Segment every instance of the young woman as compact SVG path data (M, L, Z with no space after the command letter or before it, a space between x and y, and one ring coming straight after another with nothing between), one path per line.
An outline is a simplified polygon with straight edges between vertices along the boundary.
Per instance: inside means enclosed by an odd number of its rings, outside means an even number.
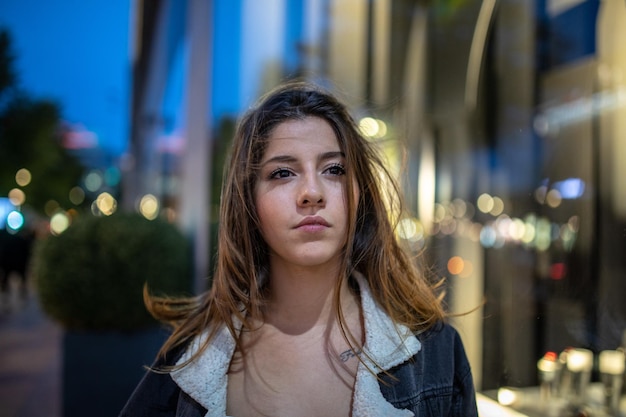
M243 117L238 126L222 194L217 264L210 291L196 298L181 300L147 297L147 306L156 317L173 325L173 332L162 348L158 359L129 400L120 416L286 416L290 417L329 416L337 417L450 416L469 417L477 415L471 371L459 336L447 323L437 286L424 277L396 240L393 218L400 214L398 189L372 145L363 138L345 106L333 96L310 84L290 83L275 89Z

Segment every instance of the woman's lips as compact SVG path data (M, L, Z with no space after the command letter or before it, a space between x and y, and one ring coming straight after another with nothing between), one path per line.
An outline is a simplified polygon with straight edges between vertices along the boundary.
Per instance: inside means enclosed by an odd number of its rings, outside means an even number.
M307 216L295 226L296 229L302 230L310 232L314 232L321 231L327 229L330 225L323 217L317 216Z

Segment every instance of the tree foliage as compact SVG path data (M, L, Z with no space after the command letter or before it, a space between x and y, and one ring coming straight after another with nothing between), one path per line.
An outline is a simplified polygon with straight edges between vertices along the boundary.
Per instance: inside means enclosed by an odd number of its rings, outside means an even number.
M14 68L14 57L11 47L10 35L6 30L0 29L0 196L7 196L9 191L14 188L21 188L26 196L26 204L37 212L43 213L46 202L53 200L63 207L70 207L69 194L70 189L78 184L83 172L83 168L77 159L62 146L61 114L57 104L49 101L33 99L26 92L21 90L16 82L18 78ZM15 180L15 173L22 168L28 169L32 176L32 181L24 187L19 187Z
M91 216L81 216L61 235L39 240L35 248L33 263L39 296L43 309L66 328L77 330L132 330L155 324L154 320L145 308L143 300L143 288L146 283L151 293L163 296L189 296L191 289L192 257L191 248L187 239L178 228L162 219L148 220L137 213L116 213L110 216L97 217Z

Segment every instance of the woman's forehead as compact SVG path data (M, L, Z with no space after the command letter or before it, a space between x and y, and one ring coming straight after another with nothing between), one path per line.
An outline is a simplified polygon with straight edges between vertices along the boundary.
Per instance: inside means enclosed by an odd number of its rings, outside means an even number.
M308 149L312 151L322 149L340 151L340 143L334 130L328 122L324 119L316 117L307 117L303 119L292 119L282 122L274 128L268 137L265 146L265 154L290 150L294 151Z

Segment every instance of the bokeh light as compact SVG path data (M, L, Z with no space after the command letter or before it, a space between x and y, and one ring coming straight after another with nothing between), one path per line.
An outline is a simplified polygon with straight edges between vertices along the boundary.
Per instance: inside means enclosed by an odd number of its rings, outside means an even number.
M446 216L446 208L443 204L437 203L436 202L432 220L438 223L443 221Z
M154 220L158 216L159 208L159 204L158 200L154 195L150 194L145 194L141 199L139 205L139 211L143 216L149 220Z
M70 218L65 212L59 211L52 216L50 220L50 230L53 235L58 235L62 233L69 227L70 223Z
M511 406L519 401L518 394L515 390L509 388L503 387L498 390L497 397L499 403L506 406Z
M453 218L451 216L447 216L440 224L440 231L445 235L450 235L454 234L457 229L457 221Z
M551 207L554 208L558 207L561 203L562 201L562 197L560 191L556 189L552 189L547 193L546 198L546 204Z
M579 178L568 178L568 179L555 183L553 187L554 189L558 190L560 194L563 199L576 199L582 197L584 193L585 189L585 182Z
M460 218L464 217L467 213L468 206L466 202L459 198L457 198L452 201L452 205L454 209L454 217Z
M52 217L60 208L60 206L57 201L53 200L49 200L45 203L44 208L44 212L45 212L47 216Z
M403 239L415 242L422 240L424 237L424 227L418 219L414 218L408 218L408 217L401 220L398 225L398 236Z
M510 230L512 222L509 216L505 215L500 215L494 223L494 227L499 235L505 238L510 237Z
M23 227L25 222L24 216L18 210L14 210L9 212L6 219L6 224L7 228L13 231L17 231Z
M121 174L120 170L116 167L110 167L105 170L103 179L105 184L110 187L116 187L120 182L121 178Z
M538 203L543 204L545 203L546 196L548 191L548 187L544 185L542 185L536 189L534 195L535 199Z
M92 170L85 176L84 183L87 190L91 192L95 192L99 190L102 186L104 181L102 174L98 171Z
M492 200L492 208L488 212L494 216L498 216L503 213L504 209L504 203L502 199L498 197L493 197Z
M452 236L469 239L470 241L479 243L485 248L499 249L508 244L516 244L542 251L548 250L553 243L557 242L568 252L572 250L577 239L580 218L574 215L565 223L561 224L552 222L546 218L540 218L534 213L528 213L522 218L508 216L507 211L513 211L501 198L483 192L476 200L476 207L469 202L457 197L450 202L442 202L434 203L433 222L427 233L433 236ZM482 222L473 220L475 209L495 217L495 219ZM555 193L548 197L549 192L544 196L539 196L547 204L553 197L560 203L564 200L559 197L557 188L551 188ZM412 226L407 223L408 231ZM466 268L470 264L465 260ZM421 241L426 244L425 238Z
M544 218L539 218L536 223L535 236L535 246L538 250L543 251L547 250L550 247L552 239L551 238L551 224L548 220Z
M450 274L454 275L458 275L462 273L464 269L464 261L462 257L458 256L453 256L448 260L447 267Z
M482 229L482 226L478 223L472 223L468 230L468 236L471 241L475 242L479 242Z
M496 243L497 236L496 231L492 226L487 225L482 228L480 235L480 241L481 245L487 248L493 247Z
M509 234L513 240L518 241L518 242L522 240L525 234L526 226L522 219L517 218L513 218L509 226Z
M106 192L102 192L104 193L99 194L96 200L94 201L95 207L97 210L96 214L100 213L106 216L112 215L117 209L117 200L110 194Z
M486 193L483 193L478 197L477 202L477 206L480 211L484 213L489 213L494 207L494 201L493 197Z
M524 234L521 240L524 244L529 245L533 242L536 236L536 225L537 219L536 215L532 214L528 214L524 219L524 223L525 227L524 230Z
M15 180L18 185L22 187L24 187L31 183L32 177L32 176L29 170L25 168L23 168L18 170L15 176Z
M83 203L85 198L85 194L84 190L80 187L76 186L71 189L69 193L69 200L75 205L79 205Z
M8 196L9 199L12 204L16 206L19 206L24 204L26 200L26 196L24 192L18 188L14 188L9 191Z
M385 123L381 120L370 117L363 117L359 122L359 129L363 135L369 138L379 139L385 136L387 132L387 127Z
M473 264L470 260L464 259L463 268L459 275L462 278L470 278L474 270Z

